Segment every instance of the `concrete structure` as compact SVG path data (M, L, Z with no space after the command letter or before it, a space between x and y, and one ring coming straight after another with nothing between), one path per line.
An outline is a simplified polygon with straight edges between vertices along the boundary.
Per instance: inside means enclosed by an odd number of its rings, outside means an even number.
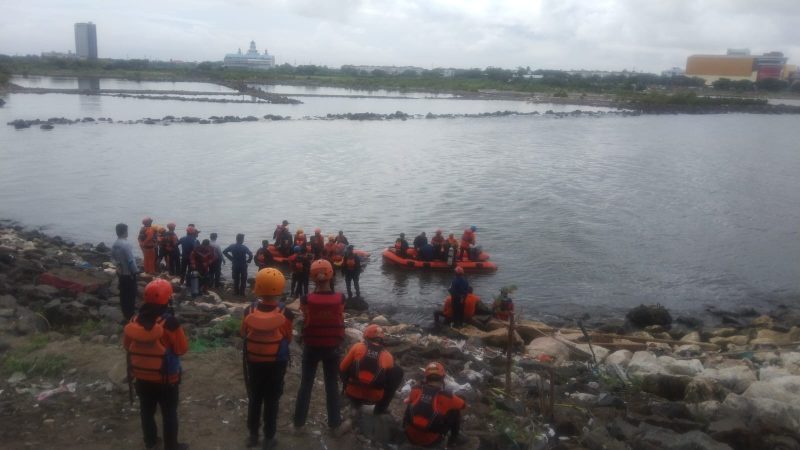
M686 75L692 77L699 77L704 79L708 85L721 78L726 78L734 81L743 80L756 81L769 78L786 79L789 71L786 64L788 59L779 52L772 52L754 56L746 49L729 49L726 55L692 55L687 58Z
M242 53L241 49L239 49L238 53L225 55L223 63L225 67L253 69L259 69L263 70L273 68L275 65L275 60L274 56L268 54L266 49L262 55L257 51L255 42L251 41L249 49L246 53Z
M76 23L74 26L75 34L76 54L79 59L92 60L96 60L98 57L96 28L95 24L89 22L87 23Z

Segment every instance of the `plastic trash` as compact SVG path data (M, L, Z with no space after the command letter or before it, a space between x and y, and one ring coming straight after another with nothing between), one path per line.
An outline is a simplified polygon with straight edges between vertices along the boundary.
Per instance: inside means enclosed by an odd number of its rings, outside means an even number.
M68 392L72 393L76 392L77 383L75 382L65 384L63 380L62 380L57 388L46 390L41 392L37 395L36 399L40 402L59 393Z

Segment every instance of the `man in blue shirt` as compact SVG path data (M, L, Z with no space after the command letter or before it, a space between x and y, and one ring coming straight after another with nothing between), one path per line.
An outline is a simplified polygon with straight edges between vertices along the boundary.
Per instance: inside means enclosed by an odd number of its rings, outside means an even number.
M187 273L190 269L192 253L195 247L199 245L197 238L199 234L199 230L197 230L193 224L190 224L186 229L186 235L180 239L178 243L181 249L181 284L189 285L189 278Z
M118 238L111 247L111 257L116 266L120 296L120 303L125 323L127 323L135 313L135 303L137 292L137 286L136 277L139 271L134 258L131 244L127 241L128 233L128 225L119 222L116 226L116 233Z
M247 267L252 260L253 256L250 250L243 244L245 235L240 233L236 235L236 243L229 246L223 251L223 255L232 262L232 275L234 287L234 294L244 296L247 277Z
M465 277L463 268L458 265L455 269L455 277L452 281L448 291L451 295L453 311L453 326L459 328L463 326L464 314L464 302L466 297L469 293L470 288L469 283Z

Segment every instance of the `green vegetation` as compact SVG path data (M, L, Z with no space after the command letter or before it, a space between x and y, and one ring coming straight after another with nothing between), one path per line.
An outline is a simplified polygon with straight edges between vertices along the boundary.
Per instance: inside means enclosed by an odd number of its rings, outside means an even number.
M12 374L16 372L21 372L29 376L58 376L63 372L67 364L67 358L63 355L44 354L38 355L32 354L42 349L47 345L48 339L46 335L34 335L27 343L7 353L0 361L0 369L4 375Z
M74 327L74 332L83 337L91 336L101 329L102 323L98 320L88 319L80 324Z
M765 105L769 102L765 99L757 98L721 97L698 96L695 92L681 92L673 94L655 93L637 94L626 96L620 98L621 102L626 103L634 107L644 108L665 107L673 106L678 107L684 107L688 106L699 107L743 107L761 105Z
M202 335L196 337L190 340L189 347L191 352L204 352L229 345L229 338L238 335L240 322L237 318L229 317L216 323L211 327Z

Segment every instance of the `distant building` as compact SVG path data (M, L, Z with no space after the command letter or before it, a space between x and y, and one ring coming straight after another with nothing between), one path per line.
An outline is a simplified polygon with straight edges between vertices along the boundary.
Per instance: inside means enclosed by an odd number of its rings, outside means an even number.
M670 77L681 76L685 74L684 70L679 67L672 67L671 69L665 70L661 72L661 75L665 77Z
M407 72L414 72L418 75L422 74L425 70L425 68L409 66L365 66L367 65L351 66L343 66L343 67L360 72L371 73L376 70L384 72L389 75L398 75Z
M786 63L788 59L780 52L771 52L760 55L753 56L748 49L729 49L726 55L692 55L687 58L686 75L703 78L708 85L721 78L726 78L732 80L743 80L756 81L769 78L786 79L790 71Z
M257 51L255 42L251 41L249 49L244 55L239 48L238 53L228 54L225 55L223 63L225 67L255 69L269 69L275 67L275 60L274 56L268 54L266 49L262 55Z
M94 60L98 59L96 28L95 24L90 22L86 23L76 23L74 26L75 34L76 54L79 59Z

